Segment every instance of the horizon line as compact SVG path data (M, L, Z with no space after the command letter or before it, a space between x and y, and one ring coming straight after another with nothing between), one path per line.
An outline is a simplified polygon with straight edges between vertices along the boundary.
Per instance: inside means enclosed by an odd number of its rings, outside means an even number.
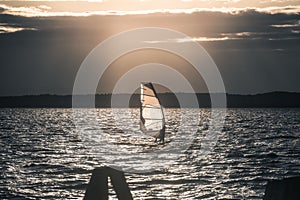
M0 98L7 97L25 97L32 96L30 97L39 96L86 96L93 95L91 96L102 95L139 95L139 93L131 93L133 94L127 93L115 93L117 94L109 93L105 93L87 94L56 94L46 93L43 93L39 94L30 94L12 95L0 95ZM287 93L300 94L300 92L290 91L269 91L271 92L267 92L249 93L244 93L246 94L238 93L230 93L226 92L225 94L227 95L231 95L250 96L261 95L265 94L278 93ZM157 94L223 94L220 92L194 92L196 93L190 92L157 92Z

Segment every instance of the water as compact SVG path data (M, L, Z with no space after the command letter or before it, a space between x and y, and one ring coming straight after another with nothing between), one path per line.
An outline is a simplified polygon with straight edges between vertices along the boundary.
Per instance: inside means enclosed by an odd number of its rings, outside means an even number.
M175 164L155 171L142 174L132 173L126 173L126 177L133 195L135 199L244 199L262 199L264 191L267 180L300 175L300 109L232 109L228 110L224 128L214 149L204 158L198 155L203 134L208 128L210 111L206 109L198 109L190 112L198 112L201 117L196 138L190 148L178 160ZM91 150L91 146L87 145L80 133L76 131L73 121L71 109L0 109L0 166L1 170L0 183L0 199L82 199L92 171L95 167L103 165L100 158ZM114 122L114 114L111 109L97 109L98 114L96 121L102 131L112 136L115 146L119 142L122 147L128 150L135 148L150 151L163 147L163 145L153 145L152 140L144 142L141 146L135 144L138 138L133 141L128 133L120 138L122 131ZM166 109L168 138L175 137L180 121L178 117L179 109ZM129 123L121 128L127 127L126 133L136 129L139 125L134 125L135 119L128 119L121 123ZM131 113L138 118L138 110L132 108ZM114 192L111 188L112 198L114 198ZM91 127L87 132L95 130ZM121 108L118 112L125 112Z

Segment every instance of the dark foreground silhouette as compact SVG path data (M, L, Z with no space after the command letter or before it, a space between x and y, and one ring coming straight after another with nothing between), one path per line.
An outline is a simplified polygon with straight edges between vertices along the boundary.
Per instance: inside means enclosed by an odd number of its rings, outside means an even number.
M133 199L128 185L123 172L114 169L109 167L101 167L93 170L92 176L88 185L85 195L84 200L108 200L108 177L110 177L113 188L114 189L119 200L131 200ZM281 180L275 180L269 181L266 187L264 198L264 200L298 200L300 196L300 177L291 177L293 178L288 178Z
M300 177L291 177L293 178L288 178L281 180L273 180L268 182L265 193L264 200L296 200L300 199Z
M107 167L101 167L93 170L92 176L88 185L85 195L84 200L107 200L108 198L108 177L110 177L111 182L114 189L119 200L131 200L133 199L127 183L123 172Z

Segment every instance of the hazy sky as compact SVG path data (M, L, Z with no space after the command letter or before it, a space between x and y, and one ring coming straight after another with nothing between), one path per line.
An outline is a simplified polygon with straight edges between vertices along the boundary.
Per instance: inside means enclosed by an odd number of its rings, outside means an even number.
M102 41L113 35L133 28L154 27L170 28L186 34L203 46L215 61L222 75L227 93L257 93L273 91L293 91L300 92L299 76L300 68L300 1L292 0L218 0L212 1L202 0L104 0L91 2L85 1L0 1L0 95L45 94L71 94L76 73L83 60L92 49ZM182 70L199 92L206 92L205 84L200 76L194 74L188 63L173 55L157 51L140 51L126 55L114 62L99 84L103 86L98 92L110 92L118 78L128 70L136 65L151 62L166 64ZM178 37L177 42L191 42ZM127 66L116 71L119 66Z

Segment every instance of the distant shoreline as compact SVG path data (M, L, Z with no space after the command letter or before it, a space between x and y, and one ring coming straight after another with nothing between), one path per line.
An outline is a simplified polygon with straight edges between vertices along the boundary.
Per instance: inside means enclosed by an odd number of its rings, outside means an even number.
M300 93L292 92L272 92L268 93L259 94L251 95L226 94L227 98L227 107L232 108L270 108L275 107L279 108L281 107L300 108ZM43 95L35 95L13 96L8 96L0 97L0 108L72 108L72 95L51 95L45 94ZM183 95L188 98L195 94L189 93L160 93L158 95L163 106L167 108L178 108L180 107L176 97L177 96ZM96 94L95 97L95 107L100 108L111 108L111 94ZM210 96L208 93L196 93L200 108L211 108L210 100ZM131 94L117 94L116 97L126 98L130 99L129 107L139 107L139 95L137 94L129 95ZM128 107L128 102L121 102L117 107ZM81 98L93 98L93 95L80 95ZM215 93L210 95L219 95L221 94ZM83 105L82 107L87 107Z

